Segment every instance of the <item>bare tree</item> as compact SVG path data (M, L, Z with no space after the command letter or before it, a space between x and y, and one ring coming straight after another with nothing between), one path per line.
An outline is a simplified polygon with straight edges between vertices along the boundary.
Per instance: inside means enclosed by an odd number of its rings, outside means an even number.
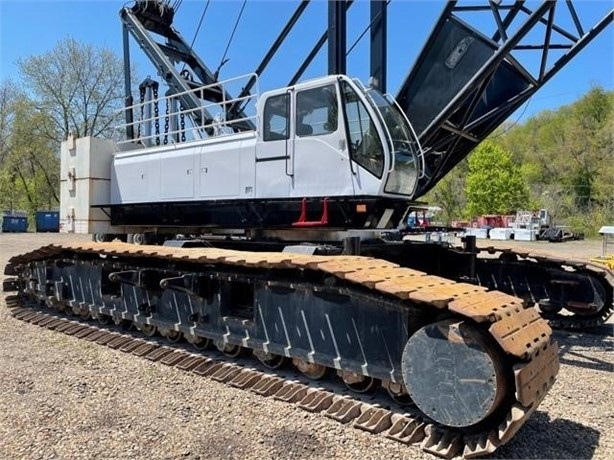
M18 84L7 81L0 83L0 208L25 209L31 213L41 209L49 209L57 206L59 199L59 144L71 131L77 136L110 136L118 113L123 104L123 63L110 49L94 47L68 38L61 41L52 49L43 55L26 57L18 61L21 80Z
M10 135L11 129L15 114L15 104L20 97L22 97L16 85L9 80L1 82L0 87L0 165L4 164L9 151L8 139Z
M44 134L50 139L60 142L71 132L77 137L92 136L103 136L110 137L113 126L117 119L117 110L121 108L123 103L123 63L111 50L104 48L96 48L91 45L78 42L70 37L59 42L51 51L39 56L32 56L19 60L18 64L26 87L29 91L36 109L47 114L53 122Z

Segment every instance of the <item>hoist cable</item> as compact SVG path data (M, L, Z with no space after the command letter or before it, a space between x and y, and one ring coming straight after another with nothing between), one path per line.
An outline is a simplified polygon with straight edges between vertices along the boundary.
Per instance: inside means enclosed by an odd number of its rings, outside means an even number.
M190 45L190 48L192 48L194 44L201 27L206 13L209 6L211 0L207 0L205 7L202 13L196 30L193 38Z
M196 30L190 45L190 49L192 49L194 45L196 39L201 27L204 20L205 15L208 9L211 0L207 0L205 7L202 13ZM182 72L185 68L187 63L185 61L181 70Z
M244 0L240 11L234 26L233 30L229 39L225 50L219 65L215 72L215 76L216 80L218 75L221 68L226 62L226 56L241 18L247 2L247 0Z
M381 12L379 12L376 16L368 25L352 45L346 53L346 56L349 55L356 46L364 36L371 28L375 22L379 20L381 16ZM391 0L387 0L386 5L390 4Z

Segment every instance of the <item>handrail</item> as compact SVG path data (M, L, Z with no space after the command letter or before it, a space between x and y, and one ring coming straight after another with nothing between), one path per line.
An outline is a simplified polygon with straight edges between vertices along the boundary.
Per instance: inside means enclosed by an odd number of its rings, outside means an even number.
M205 139L211 137L225 136L241 130L235 128L245 126L245 121L251 121L253 125L257 127L257 116L254 103L253 114L237 118L227 119L228 109L236 103L247 107L251 101L257 101L259 96L258 79L257 74L250 73L186 91L166 96L145 100L123 108L117 112L132 111L137 115L132 122L119 124L114 129L115 133L120 133L124 137L131 126L136 138L119 140L117 144L122 144L139 142L147 146L179 143ZM231 84L256 78L255 90L253 94L245 95L231 99L222 98L220 102L203 101L199 107L183 109L180 105L180 97L187 95L197 95L208 90L219 88L223 94L228 94L226 87ZM156 104L161 108L157 111L153 109Z

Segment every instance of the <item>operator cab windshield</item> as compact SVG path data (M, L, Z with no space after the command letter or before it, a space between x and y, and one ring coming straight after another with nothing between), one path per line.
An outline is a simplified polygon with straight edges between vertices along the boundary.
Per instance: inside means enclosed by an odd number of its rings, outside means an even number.
M375 125L363 100L348 82L342 80L342 89L344 97L344 107L347 124L350 155L353 160L369 172L378 178L382 178L385 164L385 155L382 142L378 133Z
M350 156L354 162L385 183L384 192L399 195L411 196L415 193L421 169L419 162L420 147L415 135L407 119L393 100L389 100L375 89L366 89L358 82L351 83L342 79L341 84L348 133Z
M375 89L367 90L368 99L376 109L385 125L388 137L389 145L393 154L393 169L390 173L385 188L385 192L396 194L413 195L417 186L420 170L418 159L420 152L419 144L408 121L395 103Z

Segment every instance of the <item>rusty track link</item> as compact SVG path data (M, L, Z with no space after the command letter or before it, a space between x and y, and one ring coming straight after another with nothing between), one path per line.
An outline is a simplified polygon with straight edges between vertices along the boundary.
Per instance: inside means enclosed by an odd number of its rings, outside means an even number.
M7 298L7 304L14 308L13 315L17 318L156 361L244 389L250 389L259 394L294 403L311 412L320 412L338 421L409 444L419 443L424 451L446 458L461 454L467 459L491 453L499 446L509 441L540 403L553 383L558 371L557 344L551 340L551 329L533 309L524 309L520 299L474 285L455 282L406 268L381 260L356 256L314 256L280 253L255 253L214 249L181 249L127 245L123 243L92 244L70 246L49 246L11 259L5 272L10 275L18 274L20 265L69 253L95 253L110 256L199 262L251 267L309 269L321 271L386 295L409 300L426 309L448 310L478 323L483 323L513 364L514 402L508 403L498 425L470 435L437 424L424 417L400 413L305 385L231 363L219 361L140 339L128 337L25 308L16 297Z
M531 250L515 250L490 245L492 246L478 248L479 251L492 254L498 253L515 256L518 260L527 262L534 261L538 263L554 266L562 270L564 266L589 274L598 279L604 279L609 286L610 292L610 299L598 313L586 316L574 315L549 314L543 311L541 316L546 319L553 328L558 329L579 330L603 325L614 313L614 271L607 267L587 260L554 257L550 254Z

